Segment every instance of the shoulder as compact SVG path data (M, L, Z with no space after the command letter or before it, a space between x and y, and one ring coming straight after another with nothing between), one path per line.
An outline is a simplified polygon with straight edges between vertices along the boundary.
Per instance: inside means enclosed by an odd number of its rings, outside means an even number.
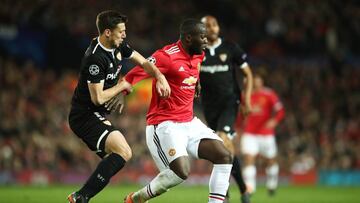
M270 97L275 97L273 96L277 97L277 94L276 93L272 88L268 87L264 87L262 91L262 94L266 95Z
M152 56L158 59L164 60L168 60L174 55L180 51L179 47L175 44L170 44L163 47L164 48L158 49L158 50L154 52Z
M180 52L180 49L177 43L172 43L174 44L171 44L164 46L161 50L169 57L173 55L175 55Z

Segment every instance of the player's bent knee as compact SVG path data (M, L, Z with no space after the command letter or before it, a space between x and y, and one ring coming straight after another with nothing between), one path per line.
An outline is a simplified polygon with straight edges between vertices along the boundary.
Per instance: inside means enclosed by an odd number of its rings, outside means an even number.
M223 150L219 153L219 157L218 155L216 162L215 160L214 164L232 164L233 160L233 157L231 153L229 153L231 152L227 150Z
M179 169L181 170L177 170L173 172L182 179L185 180L187 179L190 173L190 170L183 169Z
M250 154L245 154L244 157L243 161L244 159L244 166L253 165L255 162L255 156L249 155Z
M229 151L227 151L227 154L226 152L223 158L223 159L226 165L227 164L232 164L233 160L233 156L231 152Z
M132 149L131 151L130 147L126 149L122 148L114 150L113 151L113 152L118 154L123 157L123 158L125 161L129 161L132 157Z
M127 161L131 159L132 155L132 151L130 147L126 141L123 135L118 131L114 131L110 133L106 141L106 149L107 153L114 153L118 154L123 157L124 160Z

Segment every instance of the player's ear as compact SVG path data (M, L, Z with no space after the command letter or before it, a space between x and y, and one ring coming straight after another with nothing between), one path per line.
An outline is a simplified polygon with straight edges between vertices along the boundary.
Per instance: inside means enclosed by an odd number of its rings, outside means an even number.
M185 38L186 42L190 44L192 40L192 36L190 34L186 34Z
M105 29L104 32L105 37L109 38L111 34L111 30L109 29Z

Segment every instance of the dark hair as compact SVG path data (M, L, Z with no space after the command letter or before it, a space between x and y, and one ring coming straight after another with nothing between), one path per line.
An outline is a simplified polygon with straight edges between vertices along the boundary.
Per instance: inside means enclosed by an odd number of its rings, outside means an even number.
M119 23L126 23L127 21L127 16L123 15L120 13L116 11L110 10L106 11L104 11L100 13L97 15L96 24L99 34L101 34L107 29L113 30Z
M200 24L203 24L200 20L196 19L186 19L181 23L180 28L180 38L183 38L185 35L190 34L194 34L199 31L198 30L197 26Z

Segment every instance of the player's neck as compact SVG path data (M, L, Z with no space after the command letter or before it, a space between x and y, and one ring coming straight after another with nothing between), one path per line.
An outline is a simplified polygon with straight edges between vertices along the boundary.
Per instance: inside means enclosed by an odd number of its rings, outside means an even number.
M219 43L220 38L216 38L216 39L212 41L208 40L208 46L210 47L218 43Z
M104 35L100 35L98 39L101 45L106 48L106 49L111 50L113 49L108 41Z

